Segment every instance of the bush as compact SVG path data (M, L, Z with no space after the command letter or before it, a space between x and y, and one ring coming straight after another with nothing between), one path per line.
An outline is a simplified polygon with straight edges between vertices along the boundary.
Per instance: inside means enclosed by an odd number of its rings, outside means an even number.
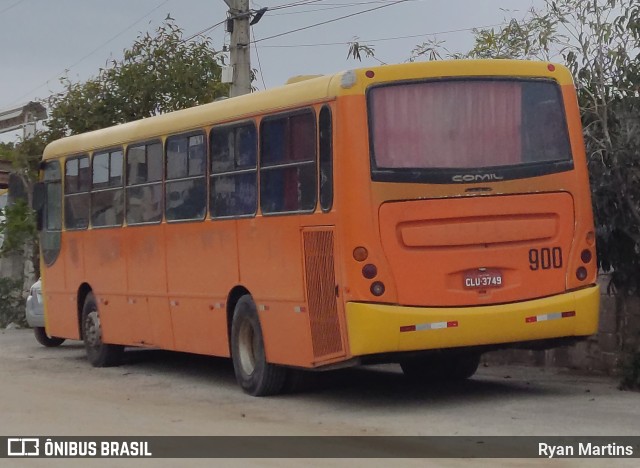
M13 322L21 326L26 326L25 305L22 295L22 281L9 278L0 278L0 328L4 328L9 324Z

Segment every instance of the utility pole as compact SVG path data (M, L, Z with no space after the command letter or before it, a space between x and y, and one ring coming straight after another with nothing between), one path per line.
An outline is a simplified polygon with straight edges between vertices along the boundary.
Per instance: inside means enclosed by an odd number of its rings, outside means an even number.
M229 7L229 19L227 23L227 31L231 33L230 52L230 64L233 70L233 78L230 90L230 97L240 96L251 92L250 40L250 25L251 13L249 7L249 0L224 0Z

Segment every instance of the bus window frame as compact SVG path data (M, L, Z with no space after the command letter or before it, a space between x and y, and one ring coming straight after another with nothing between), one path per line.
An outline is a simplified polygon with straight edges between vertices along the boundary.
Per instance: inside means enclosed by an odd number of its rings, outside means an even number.
M477 76L459 76L423 79L401 80L388 83L382 83L369 86L366 90L366 107L367 115L369 155L371 171L371 181L377 182L448 184L453 185L471 183L465 180L455 180L454 177L460 175L477 177L477 182L483 183L499 181L506 181L529 178L571 171L575 169L573 148L567 119L565 103L560 85L556 79L545 77ZM453 81L461 82L470 81L501 81L524 82L543 82L553 84L557 94L562 114L567 142L570 153L570 160L541 161L508 166L489 166L481 168L427 168L423 169L407 168L381 169L377 167L375 158L373 117L372 106L372 91L381 88L402 85L421 84ZM495 176L500 179L492 179L486 176Z
M180 223L201 222L207 219L209 211L209 189L208 184L210 157L210 151L208 137L208 132L203 128L165 135L163 147L163 210L162 217L164 221L169 224ZM196 180L204 177L205 193L205 207L203 216L198 218L175 219L171 220L166 216L168 199L166 191L168 183L192 180ZM168 142L173 138L189 138L195 136L203 136L205 152L205 166L203 174L195 176L188 176L188 152L187 155L187 176L178 178L168 178L168 170L167 172L168 159L167 154L169 145ZM187 152L189 146L187 142Z
M319 200L319 164L318 160L319 156L318 137L318 113L315 105L309 105L302 108L297 108L274 114L265 115L260 120L259 126L258 141L258 208L261 215L266 217L277 216L286 216L316 213ZM278 119L286 118L309 113L313 116L314 125L314 129L313 133L316 140L313 145L315 154L313 159L308 161L271 164L263 167L262 156L262 145L263 123ZM313 207L307 210L284 211L264 212L262 209L262 172L263 168L267 170L307 164L315 164L315 190L313 191L315 199Z
M260 140L259 123L257 123L255 118L250 118L239 121L227 122L221 124L212 126L208 133L209 156L208 167L208 198L209 204L207 213L211 221L220 221L234 219L244 219L256 217L260 204L259 170L260 152ZM216 130L231 128L235 131L238 128L250 125L254 127L256 140L255 143L255 166L251 169L244 169L214 173L212 168L213 160L213 148L211 144L211 136L213 131ZM213 216L212 211L211 197L213 193L212 188L212 181L214 177L248 173L255 172L255 180L256 202L253 212L239 215L219 216Z
M317 134L318 148L317 152L318 164L318 178L317 182L318 194L318 200L322 213L328 213L332 211L335 196L334 191L335 184L334 175L334 145L333 138L335 133L333 111L329 103L325 103L320 106L317 116ZM328 138L328 159L327 164L330 171L329 200L327 207L323 206L322 187L323 162L321 130L320 119L321 115L324 110L328 113L330 134Z
M62 192L62 210L63 214L62 219L62 229L65 231L82 231L89 230L91 226L91 211L92 207L91 203L92 167L92 154L89 152L70 155L64 158L61 168L62 172L61 174L63 187ZM90 176L89 181L89 186L87 191L81 191L67 192L67 162L81 159L83 158L87 158L89 162L89 172ZM67 227L66 204L67 197L81 196L82 195L88 195L89 201L87 224L81 227ZM80 179L80 168L78 162L78 182Z
M61 159L56 159L44 162L41 166L42 168L42 182L45 188L45 198L42 227L40 234L41 257L43 262L46 267L50 267L54 265L59 257L61 250L62 232L65 228L64 223L64 199L65 195L63 187L64 179L63 168L66 169L64 164L62 164ZM49 219L49 194L48 185L56 183L59 185L60 196L58 200L61 204L59 208L59 229L48 229ZM57 236L57 247L54 253L47 255L44 249L45 244L44 240L44 236ZM47 165L57 165L58 172L60 177L56 180L46 180L45 174Z
M148 140L134 142L127 144L124 157L124 217L124 225L128 227L144 226L161 224L165 218L165 179L166 175L165 166L165 147L164 143L160 137L156 137ZM162 207L160 220L158 221L135 223L129 223L127 220L128 209L127 211L128 193L128 189L132 187L141 187L154 185L159 184L161 188L161 203ZM133 184L129 184L129 173L128 167L129 148L134 147L145 146L145 159L148 157L147 152L147 147L158 143L161 147L161 158L162 172L161 179L158 181Z
M103 148L92 151L90 160L91 184L90 195L91 193L90 216L90 229L106 229L122 227L125 225L126 215L125 209L126 209L125 199L126 163L125 157L126 153L124 146L110 146L112 147ZM93 224L93 194L116 190L122 190L122 222L118 224L95 226ZM109 158L109 172L111 168L111 154L119 151L122 153L121 182L121 186L110 186L98 188L94 192L93 181L94 157L97 155L107 154Z

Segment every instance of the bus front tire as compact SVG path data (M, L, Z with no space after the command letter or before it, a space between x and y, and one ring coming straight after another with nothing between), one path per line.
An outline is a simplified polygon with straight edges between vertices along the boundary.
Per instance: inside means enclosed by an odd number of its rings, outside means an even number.
M253 396L261 396L274 395L282 392L287 376L287 369L267 362L265 354L264 340L255 304L248 294L239 299L234 311L231 330L231 346L232 358L236 380L245 392Z
M423 358L406 360L400 363L403 373L409 378L413 380L426 382L439 381L457 381L467 379L474 375L479 366L481 354L477 353L451 354L447 353L443 353Z
M97 367L109 367L119 365L123 353L124 347L120 345L105 344L102 340L102 331L98 309L93 293L89 293L86 298L83 309L82 318L84 344L88 359L92 366Z
M65 340L64 338L52 337L48 336L44 327L34 327L34 335L37 341L42 345L46 347L56 347L61 345Z

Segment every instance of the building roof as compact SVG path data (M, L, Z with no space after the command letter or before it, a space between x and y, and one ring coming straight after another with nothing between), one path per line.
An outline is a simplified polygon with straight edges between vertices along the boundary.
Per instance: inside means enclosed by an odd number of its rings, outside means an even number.
M46 119L47 117L47 112L45 107L40 103L32 101L22 105L7 109L0 110L0 133L11 131L21 128L26 123Z

